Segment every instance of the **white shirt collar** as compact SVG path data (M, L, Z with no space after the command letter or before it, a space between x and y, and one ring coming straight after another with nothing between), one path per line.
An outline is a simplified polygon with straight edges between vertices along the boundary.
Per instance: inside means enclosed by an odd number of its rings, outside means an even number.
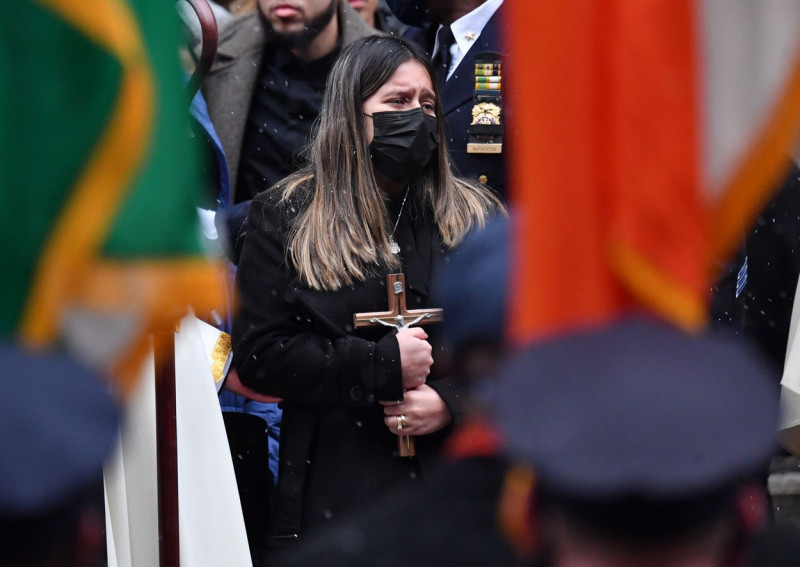
M451 29L455 38L455 43L451 49L451 65L448 73L449 77L478 38L488 22L502 4L504 0L486 0L484 3L450 24ZM432 54L438 50L438 30L442 28L441 24L437 30L437 35Z

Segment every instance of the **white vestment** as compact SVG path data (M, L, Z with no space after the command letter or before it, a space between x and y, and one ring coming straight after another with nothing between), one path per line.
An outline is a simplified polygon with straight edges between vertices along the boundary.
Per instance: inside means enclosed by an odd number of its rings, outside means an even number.
M252 566L233 468L208 353L215 347L204 342L201 330L206 325L190 314L182 320L179 332L175 334L176 400L176 419L177 423L180 563L186 567ZM156 459L155 396L154 362L151 354L141 373L137 390L128 401L123 421L120 443L105 468L107 542L109 567L152 567L159 564Z

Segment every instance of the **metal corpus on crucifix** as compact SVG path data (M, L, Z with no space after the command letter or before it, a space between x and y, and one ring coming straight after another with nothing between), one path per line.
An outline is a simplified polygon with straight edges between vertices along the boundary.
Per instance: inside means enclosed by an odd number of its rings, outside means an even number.
M387 285L388 311L360 313L354 314L354 328L383 325L398 330L404 328L443 321L443 310L439 308L409 310L406 306L405 283L403 273L387 274ZM398 452L400 457L410 457L415 455L415 448L413 437L401 434L398 438Z

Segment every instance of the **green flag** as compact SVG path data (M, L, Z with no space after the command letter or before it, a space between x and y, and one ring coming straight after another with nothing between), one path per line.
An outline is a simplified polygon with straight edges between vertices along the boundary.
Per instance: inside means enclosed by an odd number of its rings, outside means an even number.
M188 101L184 95L178 57L178 29L171 3L158 0L24 0L14 5L14 17L0 19L0 124L0 230L4 259L11 262L0 281L0 333L7 339L13 337L35 347L65 342L89 347L91 357L129 377L148 346L148 334L159 329L170 329L190 304L201 312L223 304L217 268L204 258L193 195L201 185L197 160L188 141Z

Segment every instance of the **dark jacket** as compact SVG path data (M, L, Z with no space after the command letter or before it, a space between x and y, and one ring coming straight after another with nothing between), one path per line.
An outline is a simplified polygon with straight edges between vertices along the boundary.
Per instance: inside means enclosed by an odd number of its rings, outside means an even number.
M475 81L474 68L476 54L483 52L495 52L505 55L502 34L502 20L505 6L501 6L487 23L480 35L443 86L439 89L445 115L448 148L457 173L462 176L476 181L485 176L487 184L505 200L507 179L506 168L506 157L508 153L509 130L508 104L503 104L503 114L501 119L506 125L502 154L467 154L468 129L472 119L473 98ZM433 24L426 28L411 28L407 34L407 38L418 43L432 56L438 25ZM503 79L505 83L507 72L507 59L503 58Z
M793 162L787 162L786 171L775 191L759 213L750 231L743 235L743 244L712 289L712 321L730 327L756 343L772 364L776 382L781 381L797 282L800 275L800 168Z
M375 28L379 31L391 35L402 37L408 28L408 26L397 19L390 9L386 4L385 0L380 0L375 13Z
M276 508L273 514L273 534L293 539L295 534L339 518L341 513L382 493L418 480L425 456L433 454L445 431L417 439L417 450L421 462L396 457L397 440L384 424L381 402L401 399L403 394L399 349L395 335L384 327L353 330L353 313L387 310L386 269L377 266L375 276L334 293L310 290L285 260L290 225L300 209L298 202L280 205L278 192L267 191L255 198L245 228L246 236L238 273L240 308L233 332L235 364L244 383L258 390L284 398ZM442 253L441 239L429 215L420 208L412 192L394 235L401 246L409 309L427 306L432 272ZM448 405L456 395L445 381L434 386Z

